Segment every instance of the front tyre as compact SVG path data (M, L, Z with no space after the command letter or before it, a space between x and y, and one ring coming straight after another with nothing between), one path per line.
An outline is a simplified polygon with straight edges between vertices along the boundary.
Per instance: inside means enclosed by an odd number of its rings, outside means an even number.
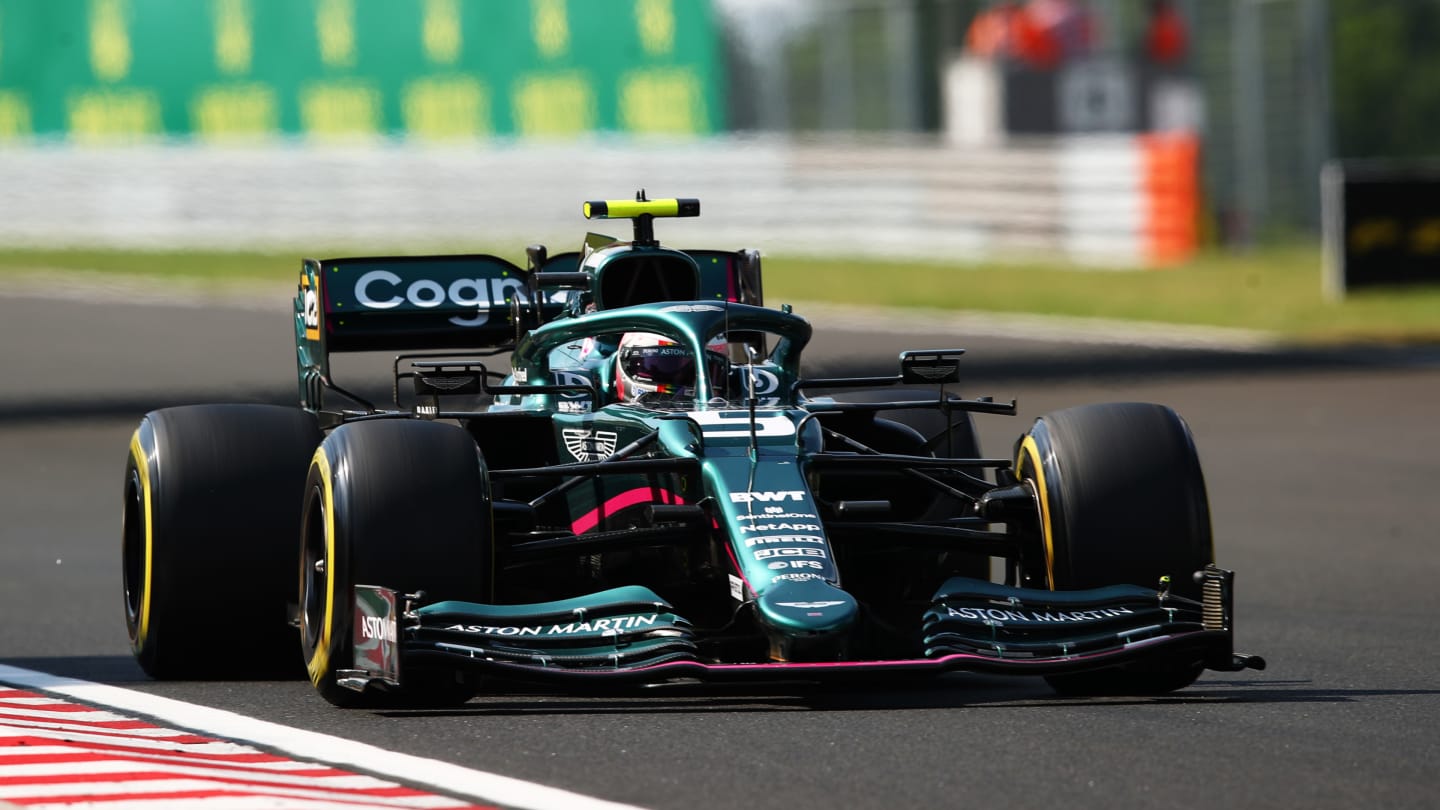
M1044 570L1028 574L1038 584L1055 590L1082 589L1121 584L1158 587L1162 576L1168 576L1175 594L1198 599L1200 592L1191 575L1214 561L1207 493L1198 457L1188 426L1171 408L1147 403L1105 403L1062 410L1041 417L1017 445L1016 472L1034 488L1039 507ZM1051 686L1062 694L1159 694L1188 686L1204 670L1202 661L1185 660L1046 677Z
M300 496L309 459L322 437L313 415L297 408L248 404L222 404L170 408L147 413L131 439L125 472L121 554L125 618L133 653L144 672L157 679L298 675L289 607L295 600L291 563L299 546Z
M448 671L402 670L403 691L360 693L337 685L337 671L352 667L355 584L382 586L403 594L424 591L427 601L460 600L483 602L490 596L493 560L490 489L484 460L474 440L461 428L441 423L395 420L353 423L337 428L315 452L306 481L300 559L301 631L304 656L311 681L328 702L343 707L389 704L462 704L474 691L460 673Z

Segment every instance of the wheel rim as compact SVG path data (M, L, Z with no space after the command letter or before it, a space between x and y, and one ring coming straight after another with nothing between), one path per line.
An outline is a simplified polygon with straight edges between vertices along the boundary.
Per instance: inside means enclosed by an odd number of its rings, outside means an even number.
M326 592L325 568L332 563L327 559L325 534L327 521L326 507L320 485L311 490L305 513L302 547L300 579L302 632L306 650L314 650L320 642L324 625Z
M1057 527L1052 519L1050 495L1044 464L1044 460L1049 452L1049 439L1043 423L1038 423L1032 432L1022 438L1014 468L1021 480L1029 484L1035 500L1038 534L1036 538L1036 571L1022 571L1027 581L1019 584L1056 591L1056 561ZM1039 434L1046 446L1043 451L1035 435Z
M125 506L122 521L122 564L126 620L132 641L137 637L144 587L144 570L145 538L143 490L138 471L132 465L128 471L125 492Z

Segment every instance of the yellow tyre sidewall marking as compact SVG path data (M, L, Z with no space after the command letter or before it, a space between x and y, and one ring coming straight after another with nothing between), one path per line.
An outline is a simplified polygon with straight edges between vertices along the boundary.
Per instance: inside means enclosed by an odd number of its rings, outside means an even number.
M325 559L326 581L324 617L318 640L306 667L312 684L319 686L329 667L330 648L332 639L332 627L335 602L335 503L332 470L323 446L318 448L312 460L312 466L319 470L323 489L322 499L325 509ZM308 578L310 572L302 572Z
M144 515L144 562L141 583L141 600L139 608L138 627L134 644L137 651L148 641L152 599L153 567L153 533L152 500L148 455L142 447L139 428L133 433L130 445L131 457L136 466L140 481Z
M1055 590L1053 529L1047 487L1040 452L1033 436L1028 434L1022 440L1019 456L1016 462L1016 471L1023 480L1027 465L1031 471L1031 479L1034 483L1040 503L1042 531L1044 543L1047 588Z

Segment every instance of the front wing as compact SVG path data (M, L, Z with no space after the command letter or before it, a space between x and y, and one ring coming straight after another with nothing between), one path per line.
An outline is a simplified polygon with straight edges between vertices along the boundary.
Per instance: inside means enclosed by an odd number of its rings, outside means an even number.
M701 658L695 629L654 593L637 585L552 603L501 606L449 601L417 608L395 592L369 584L356 586L355 668L341 673L341 684L359 690L401 686L405 665L448 666L511 679L544 682L656 683L679 679L721 682L752 681L830 681L869 675L936 675L953 671L1022 675L1054 675L1129 665L1202 662L1207 669L1222 671L1265 668L1263 658L1233 652L1232 572L1210 566L1198 573L1203 595L1199 602L1158 590L1126 585L1066 592L1018 588L958 576L939 589L923 619L924 657L915 659L793 662L715 662Z

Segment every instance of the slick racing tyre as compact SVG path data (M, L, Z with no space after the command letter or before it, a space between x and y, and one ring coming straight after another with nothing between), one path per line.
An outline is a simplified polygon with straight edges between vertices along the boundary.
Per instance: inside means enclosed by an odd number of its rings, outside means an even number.
M476 443L463 429L443 423L397 420L351 423L334 430L315 452L306 481L299 569L302 647L310 679L325 700L342 707L393 705L455 705L474 696L472 685L460 672L401 668L402 690L383 691L374 686L361 693L338 685L336 672L353 666L354 585L363 584L388 588L404 595L424 591L426 602L449 600L484 602L492 592L492 511L487 469Z
M265 405L235 404L177 407L147 413L131 439L125 474L121 553L125 617L133 652L145 672L158 679L298 676L300 672L289 608L296 600L292 561L299 548L301 497L308 461L322 437L313 415L299 409Z
M1171 408L1146 403L1106 403L1066 409L1043 416L1017 444L1016 473L1033 486L1040 508L1040 539L1044 545L1044 584L1053 590L1082 589L1122 583L1158 587L1162 576L1169 576L1174 594L1199 599L1199 589L1191 575L1214 560L1207 495L1199 460L1187 425ZM1051 686L1062 694L1158 694L1189 686L1204 668L1200 661L1186 661L1046 677Z

